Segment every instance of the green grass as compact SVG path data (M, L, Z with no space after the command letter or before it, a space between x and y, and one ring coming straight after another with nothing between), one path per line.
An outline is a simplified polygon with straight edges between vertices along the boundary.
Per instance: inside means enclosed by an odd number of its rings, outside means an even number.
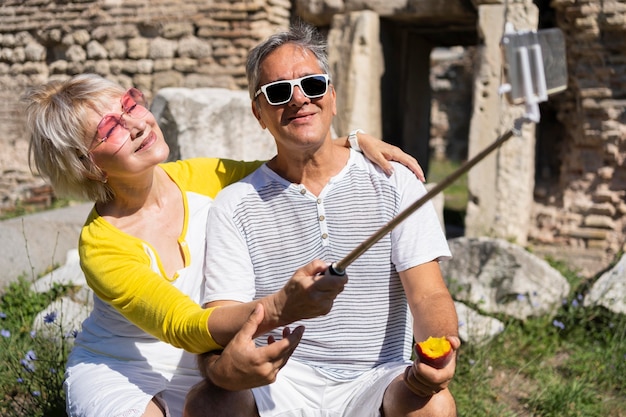
M48 312L45 321L45 335L34 331L32 327L33 320L39 312L44 310L50 302L67 292L67 288L56 286L46 294L30 292L31 281L21 276L17 281L5 289L0 299L0 362L4 364L0 369L0 415L4 417L56 417L66 416L64 395L62 385L65 365L74 334L66 334L58 322L55 312Z
M458 358L457 372L450 389L457 400L460 416L531 416L554 417L626 417L626 316L612 313L600 307L582 308L581 285L574 288L569 299L564 301L555 318L539 317L521 321L509 319L503 332L484 346L462 346ZM570 271L566 276L570 278L570 282L582 280Z
M467 182L467 173L465 173L448 187L443 190L444 198L444 205L446 210L452 212L460 212L464 213L466 209L468 199ZM427 178L429 183L436 183L441 181L459 168L461 164L450 160L440 161L430 160Z
M32 214L43 211L58 209L75 204L83 203L84 201L68 199L66 198L60 198L53 196L50 206L42 208L41 206L35 205L26 205L18 202L16 206L9 209L5 209L4 211L0 211L0 221Z

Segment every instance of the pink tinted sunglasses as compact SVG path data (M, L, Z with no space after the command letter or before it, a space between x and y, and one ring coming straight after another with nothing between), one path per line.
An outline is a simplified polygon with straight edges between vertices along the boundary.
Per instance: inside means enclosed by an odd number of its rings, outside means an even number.
M127 115L135 119L143 118L149 111L146 106L146 102L143 93L139 90L135 88L130 88L125 93L120 100L122 111L121 115L111 114L106 114L97 125L97 143L89 149L88 153L90 153L103 143L108 142L115 145L122 145L128 140L130 134L123 116Z

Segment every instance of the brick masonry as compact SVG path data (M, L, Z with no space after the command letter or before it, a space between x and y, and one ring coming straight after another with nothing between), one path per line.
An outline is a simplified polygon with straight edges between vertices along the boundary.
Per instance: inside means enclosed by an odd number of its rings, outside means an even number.
M218 87L230 89L246 89L244 63L249 49L278 28L289 25L291 4L289 0L252 0L241 2L218 0L140 0L134 1L112 0L3 0L0 4L0 143L4 146L0 158L0 212L11 211L16 205L37 206L48 204L53 196L46 196L41 180L31 174L27 159L27 143L24 133L23 120L20 116L19 98L27 86L42 83L50 79L94 71L125 86L136 86L145 92L148 99L163 87Z
M555 0L550 3L556 12L556 24L565 33L569 80L568 88L564 93L554 96L557 121L561 126L560 132L546 132L546 141L555 141L555 147L545 152L555 152L556 169L547 175L549 180L539 181L535 191L534 224L528 235L533 243L552 247L547 252L557 256L567 248L570 258L594 258L600 260L600 265L605 267L624 251L626 224L626 76L626 5L623 1L567 0Z
M0 157L0 212L10 210L18 204L47 205L51 200L50 190L28 169L27 146L18 99L27 86L51 79L86 72L96 72L127 86L136 85L150 96L163 87L219 87L233 89L245 89L244 61L250 47L278 28L287 26L292 16L292 2L288 0L251 0L238 2L227 0L3 0L0 4L0 143L3 147ZM626 2L613 0L552 0L551 5L555 23L566 34L569 80L568 90L550 101L556 128L543 131L551 146L537 150L539 160L549 154L549 162L539 166L529 239L531 245L557 255L565 248L579 257L589 256L606 266L624 249L626 176L626 77ZM356 10L359 2L346 0L342 6Z

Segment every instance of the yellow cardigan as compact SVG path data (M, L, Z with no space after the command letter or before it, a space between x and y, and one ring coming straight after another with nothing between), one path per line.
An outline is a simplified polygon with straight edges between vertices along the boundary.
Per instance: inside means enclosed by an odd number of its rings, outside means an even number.
M99 215L94 207L80 233L79 247L81 266L89 286L99 298L112 306L127 319L144 331L161 340L194 353L200 353L222 348L212 338L207 325L212 309L204 309L185 294L172 285L170 280L162 270L160 275L152 270L150 259L144 248L147 243L116 228ZM183 193L192 192L214 198L222 188L245 177L260 166L262 162L242 162L212 158L196 158L188 160L166 163L160 165L177 184ZM186 267L190 257L185 256ZM183 234L187 229L186 217ZM195 263L205 259L194 259Z

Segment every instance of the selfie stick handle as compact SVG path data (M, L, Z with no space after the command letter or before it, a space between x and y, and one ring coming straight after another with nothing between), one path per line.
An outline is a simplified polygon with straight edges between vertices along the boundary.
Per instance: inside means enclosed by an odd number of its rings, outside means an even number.
M514 135L521 136L521 130L517 128L513 128L508 131L489 146L471 159L467 161L447 177L436 185L420 198L400 213L362 243L341 260L333 263L329 268L331 274L340 276L344 275L347 267L394 228L436 195L446 188L502 144Z

